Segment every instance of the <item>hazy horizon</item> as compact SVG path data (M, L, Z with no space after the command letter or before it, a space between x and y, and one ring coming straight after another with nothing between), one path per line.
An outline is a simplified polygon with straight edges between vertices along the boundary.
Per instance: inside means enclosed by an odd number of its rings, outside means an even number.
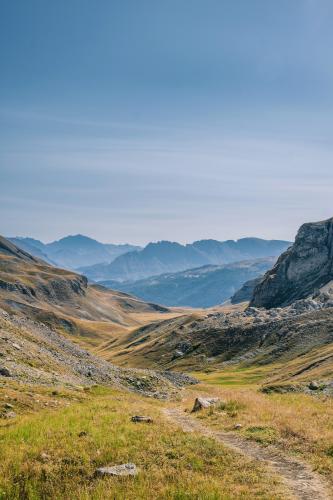
M40 241L45 244L51 243L62 239L66 237L70 237L81 236L96 240L97 241L104 244L130 244L139 246L144 247L150 243L158 243L164 241L175 243L179 243L183 245L190 244L194 243L195 241L206 240L214 240L222 242L230 240L236 241L245 238L256 238L268 240L270 239L259 236L251 235L253 236L244 236L237 238L227 238L223 239L213 238L198 238L194 240L190 241L184 241L172 239L168 239L150 240L143 243L138 243L130 241L117 241L119 242L104 240L99 240L99 239L87 234L69 234L61 236L58 238L51 239L47 241L37 237L29 235L21 235L3 234L1 235L7 238L32 238ZM294 238L290 240L286 239L281 239L284 241L288 241L293 242ZM278 240L278 238L272 238L272 240Z
M282 0L278 2L234 0L193 0L157 2L146 0L101 1L93 5L87 0L74 0L53 2L13 0L2 5L0 44L0 130L1 234L33 237L49 242L70 234L82 233L102 242L144 244L150 241L169 240L183 243L203 239L225 240L253 236L268 239L293 240L300 225L305 222L327 219L333 215L331 206L333 178L333 99L332 28L333 3L328 0Z

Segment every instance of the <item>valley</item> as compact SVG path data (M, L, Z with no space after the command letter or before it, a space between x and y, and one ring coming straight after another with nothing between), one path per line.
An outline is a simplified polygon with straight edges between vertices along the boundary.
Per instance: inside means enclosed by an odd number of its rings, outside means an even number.
M271 257L246 261L242 261L218 266L209 265L176 273L164 274L132 282L101 281L100 284L109 288L123 291L147 301L155 301L166 306L171 306L201 308L209 308L229 300L240 288L247 281L260 277L274 265L276 258Z
M0 239L0 437L4 458L1 465L0 498L60 498L66 494L73 498L104 498L111 495L121 498L260 498L275 499L315 497L329 499L333 486L332 435L333 407L333 294L331 270L331 220L300 228L294 245L280 256L207 267L217 282L226 282L223 272L246 270L239 282L240 297L252 292L251 303L235 300L205 308L162 306L159 300L143 300L124 292L105 288L72 271L58 268L27 252L4 238ZM101 477L95 474L99 466L134 462L139 472L135 478ZM301 277L295 298L286 303L283 280L289 280L291 271ZM218 399L213 405L194 414L189 414L197 396ZM190 279L186 289L195 288L192 271L181 271L182 278ZM132 423L132 415L147 415L152 423ZM206 296L214 286L210 280L204 288L198 287L196 294ZM158 276L167 290L174 274ZM270 301L269 307L258 306L267 296Z

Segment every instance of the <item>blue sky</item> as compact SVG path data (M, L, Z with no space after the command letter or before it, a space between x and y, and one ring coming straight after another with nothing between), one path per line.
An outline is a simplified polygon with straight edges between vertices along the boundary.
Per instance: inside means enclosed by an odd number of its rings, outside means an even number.
M58 0L52 3L41 0L2 0L0 21L0 155L1 209L0 232L6 235L29 235L48 241L69 234L84 233L102 241L144 243L152 240L167 239L185 242L203 238L229 239L250 236L291 239L302 222L332 217L333 157L333 33L331 26L333 7L331 0L148 0Z

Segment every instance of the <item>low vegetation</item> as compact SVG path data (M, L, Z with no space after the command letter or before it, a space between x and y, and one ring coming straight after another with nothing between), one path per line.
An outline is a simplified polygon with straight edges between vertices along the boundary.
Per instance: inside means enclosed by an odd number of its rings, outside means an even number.
M29 407L25 402L29 396L18 387L10 389L1 388L2 405L9 401L19 413L15 419L0 419L1 462L0 467L0 499L32 499L45 498L98 499L112 498L123 499L247 499L251 498L272 499L287 498L283 488L274 477L269 477L262 468L253 462L231 452L211 439L194 434L184 433L163 417L161 402L136 395L99 387L95 387L75 393L55 391L40 387L38 397L30 392L30 398L36 402ZM103 478L95 476L95 468L110 464L119 464L133 461L139 469L139 474L133 478ZM135 414L147 414L155 419L152 424L130 422L130 417ZM51 400L55 406L50 408ZM50 406L45 408L46 401ZM42 404L44 409L37 407Z
M249 369L231 369L222 373L199 374L204 384L200 386L200 391L204 394L220 397L220 402L214 409L210 408L197 414L197 418L204 420L206 424L216 429L221 429L238 433L247 439L255 441L265 446L273 444L288 454L299 457L311 464L315 470L322 474L333 484L333 398L324 394L319 391L315 391L311 394L299 393L275 393L265 394L261 392L259 382L264 377L266 368L257 367ZM193 391L198 392L198 386L188 390L185 404L189 409L193 401Z

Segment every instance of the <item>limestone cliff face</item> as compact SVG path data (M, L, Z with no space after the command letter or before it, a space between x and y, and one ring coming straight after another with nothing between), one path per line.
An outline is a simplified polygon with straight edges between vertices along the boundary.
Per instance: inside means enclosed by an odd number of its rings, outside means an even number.
M333 218L324 221L304 224L299 230L294 244L285 252L281 255L273 269L267 272L263 280L254 290L251 306L269 308L286 306L299 299L305 298L312 294L333 279Z

